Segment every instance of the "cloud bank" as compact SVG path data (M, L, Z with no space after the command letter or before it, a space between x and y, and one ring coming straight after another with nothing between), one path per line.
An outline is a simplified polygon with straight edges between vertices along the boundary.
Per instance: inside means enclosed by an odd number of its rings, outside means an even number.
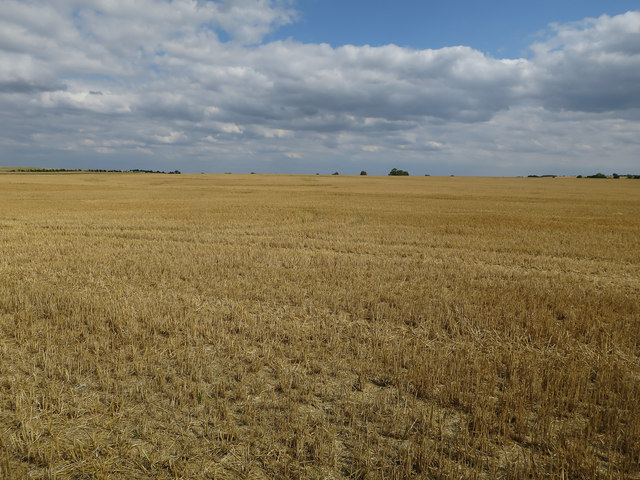
M431 50L418 50L391 45L378 47L345 45L337 48L324 44L302 44L294 40L265 42L265 35L297 19L293 4L285 1L253 0L196 1L192 0L62 0L58 2L4 0L0 24L0 163L67 167L180 169L184 171L344 172L386 173L393 165L415 173L464 174L588 173L593 169L638 170L640 111L640 12L586 19L573 24L552 25L545 39L531 46L530 58L497 59L465 45Z

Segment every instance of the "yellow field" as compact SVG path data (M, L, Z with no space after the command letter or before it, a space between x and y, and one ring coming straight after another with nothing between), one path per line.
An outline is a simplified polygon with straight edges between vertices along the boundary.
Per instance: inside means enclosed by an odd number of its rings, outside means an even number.
M640 478L640 182L632 180L308 176L99 174L46 175L0 174L0 478L100 479L173 478Z

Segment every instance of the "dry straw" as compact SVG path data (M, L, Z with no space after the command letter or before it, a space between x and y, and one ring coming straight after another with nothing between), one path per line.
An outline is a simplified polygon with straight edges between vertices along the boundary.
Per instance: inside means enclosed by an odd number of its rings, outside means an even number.
M0 174L0 478L80 479L153 478L640 478L640 221L640 190L633 180L409 178L368 177L102 174L46 175Z

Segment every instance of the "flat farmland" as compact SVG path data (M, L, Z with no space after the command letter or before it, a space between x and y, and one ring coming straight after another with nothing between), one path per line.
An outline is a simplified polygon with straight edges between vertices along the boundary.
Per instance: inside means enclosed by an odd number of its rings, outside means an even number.
M1 173L0 178L0 479L284 478L640 478L640 181L625 179L324 176Z

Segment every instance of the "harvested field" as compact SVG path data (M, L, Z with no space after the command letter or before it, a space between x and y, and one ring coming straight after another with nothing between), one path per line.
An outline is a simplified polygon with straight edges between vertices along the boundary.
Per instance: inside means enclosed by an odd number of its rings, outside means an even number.
M373 177L244 175L48 174L0 174L0 478L66 479L219 478L640 478L640 182L625 179Z

